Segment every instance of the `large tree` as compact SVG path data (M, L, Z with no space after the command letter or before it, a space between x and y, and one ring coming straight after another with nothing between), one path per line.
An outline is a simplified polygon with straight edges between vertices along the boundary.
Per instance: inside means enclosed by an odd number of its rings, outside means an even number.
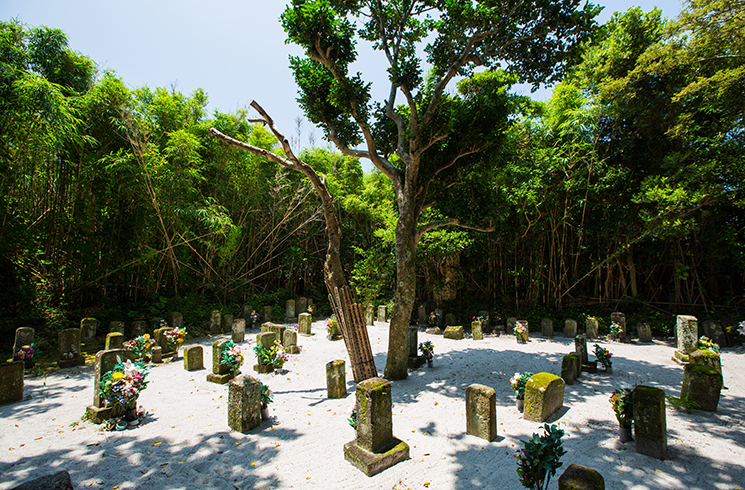
M344 154L368 159L393 183L398 211L395 246L397 275L385 376L389 379L404 379L407 375L407 329L415 299L415 253L418 241L426 231L449 225L489 229L489 223L474 223L464 217L428 212L436 207L436 190L460 177L458 171L473 165L501 136L508 119L505 77L487 74L465 85L458 96L447 93L457 77L472 75L477 68L495 69L502 64L520 80L534 85L559 79L567 63L572 60L595 25L593 18L601 9L589 3L579 10L580 0L536 1L496 0L465 2L450 0L294 0L281 17L290 41L305 47L305 56L290 59L300 91L300 102L306 114ZM377 105L371 102L370 87L359 74L350 74L350 65L357 60L356 40L368 41L385 56L390 87L388 98ZM430 76L424 78L421 60L422 48L431 67ZM398 96L403 97L403 106L396 105Z

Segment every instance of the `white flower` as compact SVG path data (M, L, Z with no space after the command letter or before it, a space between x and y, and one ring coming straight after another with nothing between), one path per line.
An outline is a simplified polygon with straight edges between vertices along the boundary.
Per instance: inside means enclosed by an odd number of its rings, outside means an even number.
M744 321L739 324L738 333L741 335L745 336L745 321Z

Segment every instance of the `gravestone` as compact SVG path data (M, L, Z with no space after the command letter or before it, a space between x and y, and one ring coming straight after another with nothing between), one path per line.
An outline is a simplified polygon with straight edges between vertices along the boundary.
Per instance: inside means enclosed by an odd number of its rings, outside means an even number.
M223 314L221 320L221 332L224 333L232 332L233 325L234 315L230 314Z
M219 384L225 384L235 377L230 371L229 366L221 362L224 352L228 349L227 345L229 341L225 340L215 340L212 345L212 373L209 373L206 378L208 382Z
M208 326L208 332L212 334L219 334L221 329L222 315L219 310L213 310L211 313Z
M444 325L445 316L444 314L444 310L441 308L439 308L435 310L437 314L436 316L437 320L436 319L437 323L436 326L441 327L446 326L448 325Z
M566 319L565 322L564 333L564 337L568 338L572 338L576 337L577 331L577 324L576 320L572 319Z
M542 335L549 338L553 337L554 333L553 326L553 322L552 320L547 318L543 318L541 321L541 329Z
M588 364L587 339L584 334L578 334L575 338L575 352L579 354L581 360L581 364L584 365Z
M450 326L455 325L456 322L454 314L449 313L445 315L445 326Z
M134 360L133 354L124 349L111 349L97 352L94 366L94 377L93 384L94 390L93 404L87 407L87 414L94 423L99 424L115 415L111 406L106 407L106 401L101 393L99 388L103 376L110 371L118 364L124 363L128 360Z
M271 306L264 306L263 309L262 318L262 322L265 322L272 321L272 310Z
M200 370L204 368L204 357L203 350L202 346L196 345L193 346L189 346L184 349L183 358L184 356L184 367L186 371Z
M588 317L585 322L586 338L589 339L597 339L599 336L599 324L597 318L593 317Z
M528 320L518 320L515 325L520 325L525 328L521 335L517 337L517 340L523 342L528 342L529 340L529 331Z
M169 327L155 328L153 337L155 344L161 348L161 356L171 356L174 352L165 334L173 330Z
M246 324L245 318L239 318L233 321L231 335L231 340L236 344L244 342L245 338Z
M710 339L721 347L727 346L727 339L723 329L720 322L716 321L708 320L709 321L704 321L702 325L704 334L703 335Z
M379 322L383 322L387 321L387 313L386 306L384 305L379 305L378 307L377 320Z
M25 482L20 485L14 487L10 490L74 490L69 472L65 471L59 471L59 472L52 474L39 477Z
M271 348L274 344L275 340L277 340L277 335L276 331L265 331L256 335L257 346L261 346L267 349ZM257 355L257 363L253 367L254 370L260 373L266 373L274 371L274 366L271 364L259 364Z
M16 329L15 334L15 338L13 348L13 353L17 352L24 346L30 346L34 341L34 336L35 332L34 328L28 327L21 327Z
M572 365L574 369L574 380L578 379L581 375L582 371L581 357L579 353L574 352L566 355L571 358L573 364Z
M308 302L307 298L303 297L301 297L296 300L296 311L299 315L299 313L307 312L308 308Z
M266 323L262 325L262 332L271 332L275 333L275 339L280 341L281 344L284 339L284 333L287 328L285 325L281 324L270 323Z
M308 313L301 313L298 318L298 334L306 336L312 335L312 330L311 332L312 324L312 316Z
M98 321L97 319L93 318L83 318L80 323L81 337L81 342L88 343L94 341L95 339Z
M517 323L517 319L514 317L508 317L506 321L506 331L508 334L512 334Z
M426 357L418 355L418 327L414 326L410 326L408 329L408 355L407 366L411 369L415 369L421 366L426 362Z
M525 397L523 418L535 422L544 422L546 419L563 406L565 385L564 380L558 376L550 373L539 373L533 375L527 382L525 390Z
M673 360L679 363L689 362L689 355L697 350L698 342L698 323L697 318L693 316L679 315L676 322L677 349L675 350Z
M445 329L444 334L443 333L444 338L456 340L460 340L464 338L463 330L463 326L450 326Z
M356 439L344 445L344 458L368 476L372 476L396 464L409 458L409 446L404 442L394 437L392 433L392 408L391 385L389 381L376 377L360 382L357 386L355 395L357 411Z
M291 299L290 299L286 301L285 308L285 318L289 320L294 318L297 316L296 311L295 304L295 300Z
M80 334L80 329L76 328L62 330L58 335L58 343L60 351L60 358L57 365L61 368L66 368L84 365L85 363L85 358L81 355Z
M662 389L639 385L632 390L633 422L634 438L636 442L636 452L662 460L666 454L667 448L666 425L665 394Z
M168 324L173 328L184 329L184 321L183 314L179 312L171 312L168 317Z
M328 398L333 399L343 398L347 393L345 371L345 360L335 360L326 364L326 371L327 393Z
M373 305L368 305L365 311L365 322L366 326L373 326L374 324L374 309Z
M693 364L698 364L707 366L715 369L718 373L722 374L721 359L720 354L707 349L705 350L697 350L689 355L689 362Z
M623 312L612 312L611 315L611 323L617 323L621 328L622 330L619 341L625 339L627 335L626 316Z
M605 490L604 478L598 471L578 464L570 464L558 479L558 486L559 490Z
M696 403L699 409L716 413L722 387L722 375L715 369L709 366L698 364L690 363L685 365L680 398Z
M245 433L261 424L261 382L252 377L247 375L241 375L229 381L228 390L228 426L234 431Z
M12 362L0 362L0 405L10 404L23 400L24 386L24 361L14 361Z
M125 323L120 321L113 321L109 323L109 333L113 333L116 332L124 334L126 333Z
M565 355L562 359L561 373L561 377L567 385L573 385L575 381L578 368L575 366L580 364L578 354L570 355Z
M241 309L241 315L240 315L247 323L249 326L252 322L251 315L253 310L252 309L250 305L243 305Z
M283 336L283 344L286 354L296 354L300 352L299 348L297 344L297 331L290 329L285 329Z
M472 333L473 340L483 340L483 334L482 325L481 321L477 320L473 320L471 325Z
M496 438L497 434L496 392L493 388L479 384L472 384L466 388L466 412L467 434L477 436L490 442Z
M130 323L130 338L134 339L135 338L144 335L147 331L147 322L143 320L135 320Z
M425 305L422 305L418 307L418 323L421 325L426 325L428 322L426 307Z
M430 327L425 330L426 335L427 334L434 335L441 335L443 334L442 330L438 327Z
M155 364L159 364L163 362L163 350L161 346L157 345L151 348L151 362Z
M639 342L647 343L652 342L652 338L651 327L648 323L637 323L637 329L639 337Z
M124 337L122 333L117 332L113 332L107 334L105 341L105 350L119 349L123 349Z

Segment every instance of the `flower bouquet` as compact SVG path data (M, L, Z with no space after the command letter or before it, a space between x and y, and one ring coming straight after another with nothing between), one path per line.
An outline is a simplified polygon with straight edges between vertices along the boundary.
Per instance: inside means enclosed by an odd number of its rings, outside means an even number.
M431 367L433 361L434 353L434 346L431 341L426 341L418 345L420 351L421 349L422 354L427 361L429 366Z
M525 337L524 335L526 331L526 328L522 323L518 322L513 329L513 332L518 342L525 342Z
M632 440L631 433L633 418L633 412L632 393L630 389L626 388L616 388L609 399L620 427L620 435L622 443Z
M126 415L126 418L131 420L136 418L136 401L141 391L145 389L148 383L145 379L147 375L147 369L144 363L128 361L115 365L113 369L102 376L99 387L101 395L105 401L106 405L114 408L114 416Z
M289 358L289 357L285 352L284 348L280 341L275 340L273 345L270 349L271 354L272 358L272 363L276 369L281 369Z
M25 345L21 347L13 355L13 361L23 361L26 368L31 368L33 365L33 356L37 351L35 342L30 345Z
M244 357L242 348L231 341L228 341L225 345L226 349L223 352L220 364L228 366L230 373L234 376L240 375L240 368L244 361Z
M174 327L173 329L166 332L164 334L169 346L171 347L174 352L174 358L176 358L178 354L178 349L180 345L184 342L185 337L187 333L185 329L181 328L181 329Z
M610 336L615 339L620 340L623 331L622 327L618 323L614 322L610 325Z
M147 355L149 355L151 350L154 345L154 341L149 334L144 334L124 343L123 345L126 350L133 352L138 359L143 359Z
M315 306L311 304L307 306L307 313L311 314L311 316L312 316L315 310Z
M268 405L273 402L273 397L274 395L272 391L268 386L262 383L260 384L261 402L261 417L264 421L269 418Z
M440 311L438 310L433 310L429 315L429 323L432 325L437 326L439 325L440 315Z
M511 378L510 383L511 387L515 394L517 402L517 407L521 412L524 405L524 401L526 385L528 381L534 374L530 372L525 372L523 373L517 373Z
M710 339L702 335L698 342L698 350L708 350L718 354L720 352L720 348L718 344L714 342Z
M252 312L250 316L253 326L255 327L259 321L259 314L254 310L252 310Z
M597 358L603 365L608 372L612 366L612 360L611 362L612 353L606 349L605 349L597 344L593 344L595 348L594 353Z

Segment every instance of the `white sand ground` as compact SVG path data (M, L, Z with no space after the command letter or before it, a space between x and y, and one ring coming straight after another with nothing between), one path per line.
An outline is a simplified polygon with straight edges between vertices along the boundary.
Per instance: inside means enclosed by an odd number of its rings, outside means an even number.
M211 365L210 337L195 342L205 347L205 370L186 372L181 361L152 367L148 385L138 402L147 412L143 425L120 432L105 432L80 418L93 398L93 367L61 370L45 378L26 377L26 401L0 407L0 489L8 489L31 478L63 470L70 472L75 488L232 489L293 488L324 489L519 489L514 453L524 439L541 430L541 424L525 421L516 409L508 380L517 371L560 373L561 356L573 350L573 340L536 338L521 346L511 335L456 341L419 333L419 341L432 340L435 345L435 365L411 372L407 380L393 383L393 433L410 445L410 459L369 478L343 459L343 445L355 437L346 420L354 403L354 382L343 342L326 339L323 320L313 323L315 336L297 338L303 352L292 356L281 373L257 374L252 371L252 351L242 371L267 383L276 393L270 420L246 434L234 432L227 425L227 387L206 382ZM745 433L742 426L745 403L745 351L726 349L722 356L725 385L717 412L679 412L667 406L668 453L664 461L637 454L634 443L621 444L608 398L615 384L647 384L679 397L683 369L671 361L674 347L670 341L650 344L600 343L614 352L614 374L583 374L576 384L566 386L564 406L553 419L566 431L564 464L548 487L556 490L558 477L571 462L600 470L608 489L745 489ZM476 382L496 389L498 438L490 442L465 434L465 388ZM338 400L326 399L325 364L333 359L347 359L347 397ZM387 324L377 323L368 330L378 370L382 373L387 345ZM251 350L255 342L254 330L243 345Z

